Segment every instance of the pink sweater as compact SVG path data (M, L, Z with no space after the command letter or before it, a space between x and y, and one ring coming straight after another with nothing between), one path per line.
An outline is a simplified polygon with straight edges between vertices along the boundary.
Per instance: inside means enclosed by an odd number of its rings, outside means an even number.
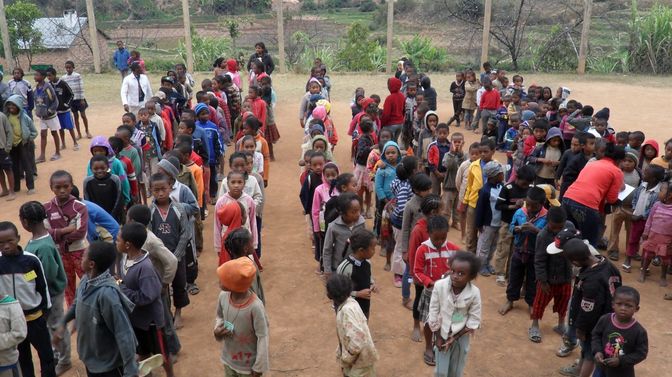
M649 236L650 232L668 236L672 234L672 204L667 204L657 201L652 207L648 216L643 235Z
M329 193L329 183L323 183L315 189L313 197L312 211L311 216L312 214L313 232L320 232L320 213L326 203L331 197L338 196L339 194L338 190L334 189L331 195Z
M256 204L250 195L243 193L238 200L244 207L247 215L247 218L242 227L251 232L253 243L255 250L258 244L258 238L256 220ZM216 215L219 209L228 203L236 200L227 193L226 193L217 200L213 213L215 214L214 225L214 243L215 251L218 252L221 250L222 244L221 246L222 228L223 226Z

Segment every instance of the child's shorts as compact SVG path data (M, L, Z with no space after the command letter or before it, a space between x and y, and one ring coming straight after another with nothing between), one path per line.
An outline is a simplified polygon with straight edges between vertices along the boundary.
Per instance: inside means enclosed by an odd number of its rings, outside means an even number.
M427 323L428 319L430 304L433 287L429 288L425 287L423 291L418 305L419 319L421 323Z
M59 118L56 116L52 117L54 118L44 119L40 119L40 129L43 130L57 131L61 129Z
M71 110L74 112L81 112L85 111L88 107L88 102L84 99L81 99L77 100L72 100L71 103Z
M165 340L165 334L162 328L158 328L152 324L148 330L143 330L136 327L133 327L134 332L138 343L137 348L137 354L143 356L149 356L157 354L160 354L164 356L164 360L167 360L168 355Z
M11 170L12 168L12 161L9 155L4 149L0 149L0 169L7 170Z
M72 116L72 113L69 111L66 112L58 114L58 118L60 125L61 129L68 130L72 130L74 127Z
M372 191L373 187L373 183L370 178L369 173L366 167L362 165L356 164L355 168L353 172L356 184L358 190L362 188L366 189L368 191Z

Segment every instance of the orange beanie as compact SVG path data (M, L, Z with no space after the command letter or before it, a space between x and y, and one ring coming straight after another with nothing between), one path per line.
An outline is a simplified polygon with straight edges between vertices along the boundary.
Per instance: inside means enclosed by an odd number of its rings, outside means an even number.
M257 270L252 260L248 257L241 257L234 260L231 260L218 267L216 271L220 281L221 285L230 291L239 293L246 292L250 287L256 275Z

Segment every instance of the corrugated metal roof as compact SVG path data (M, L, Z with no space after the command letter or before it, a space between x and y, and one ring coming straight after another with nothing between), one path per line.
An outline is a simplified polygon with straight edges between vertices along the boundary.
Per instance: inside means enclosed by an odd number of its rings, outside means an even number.
M62 17L54 18L39 18L34 21L33 27L42 33L42 44L45 49L69 49L77 37L81 35L81 30L87 26L87 17L72 17L70 25L66 25L66 18ZM18 43L20 49L25 49L25 43L21 39Z

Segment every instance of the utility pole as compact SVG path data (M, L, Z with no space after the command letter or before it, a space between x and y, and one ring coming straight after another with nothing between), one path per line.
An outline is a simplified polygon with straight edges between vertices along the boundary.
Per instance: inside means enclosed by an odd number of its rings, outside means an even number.
M3 43L5 60L7 65L4 69L6 75L11 68L14 64L10 42L8 26L6 17L5 10L4 0L0 0L0 31L2 34L2 41Z
M284 34L284 13L283 6L284 8L283 0L276 0L277 12L277 23L278 45L278 50L279 68L281 73L286 73L285 51Z
M96 25L95 12L93 4L93 0L86 0L86 5L88 21L90 38L91 45L93 56L94 71L97 75L101 73L101 63L100 50L98 42L97 28Z
M587 52L591 18L592 8L592 0L584 0L584 9L583 22L580 43L578 61L577 73L581 75L585 74L586 66L586 58Z
M190 21L189 0L182 0L183 23L184 27L184 33L186 53L186 62L187 70L194 73L194 65L192 44L191 25Z
M393 23L394 19L393 15L394 11L394 0L388 0L387 19L387 31L386 44L387 48L386 69L387 74L392 75L392 60L393 38Z
M485 0L484 9L484 17L483 30L482 41L481 62L481 66L488 60L489 44L489 35L491 22L492 0Z

